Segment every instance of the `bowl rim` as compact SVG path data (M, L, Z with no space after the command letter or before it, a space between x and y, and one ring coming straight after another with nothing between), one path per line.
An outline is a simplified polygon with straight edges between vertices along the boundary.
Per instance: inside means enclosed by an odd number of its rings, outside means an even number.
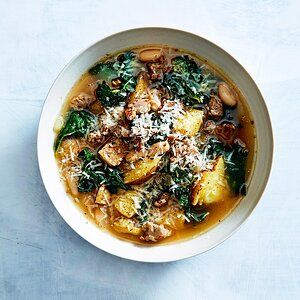
M234 57L215 42L213 42L195 33L171 27L149 26L142 27L135 27L120 31L113 34L106 35L102 38L97 40L81 50L71 58L58 74L50 87L43 103L38 123L37 138L37 155L39 170L45 189L52 203L64 221L80 236L85 240L94 246L103 251L122 258L134 261L150 263L159 263L176 261L196 256L205 253L210 250L221 244L239 230L247 221L261 200L262 196L266 189L271 175L273 165L274 153L274 137L272 124L269 111L262 93L258 86L248 71ZM263 106L266 121L269 127L270 146L270 160L267 172L260 192L257 196L257 201L241 222L230 232L202 251L195 251L191 254L177 254L176 256L169 259L144 259L134 258L130 255L123 255L117 251L113 251L101 248L95 242L83 235L75 228L70 223L62 214L56 202L52 200L46 182L45 175L42 171L41 166L41 152L40 145L42 130L41 125L43 117L45 113L45 106L52 89L59 80L61 76L69 66L85 52L97 44L106 40L122 34L126 34L128 32L138 31L140 30L167 30L183 34L187 34L197 39L200 38L215 48L225 53L234 63L238 65L254 86L261 99L261 105ZM174 245L175 243L169 244L170 245ZM129 240L128 243L132 243ZM163 245L168 246L168 244Z

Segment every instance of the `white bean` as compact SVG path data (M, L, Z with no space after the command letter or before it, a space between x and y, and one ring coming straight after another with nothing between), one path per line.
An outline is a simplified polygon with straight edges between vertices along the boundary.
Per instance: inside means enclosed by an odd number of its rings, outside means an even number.
M158 60L162 55L162 50L160 49L147 49L145 50L144 50L139 53L139 57L140 61L145 62L154 62Z
M53 130L55 133L59 133L61 130L64 124L64 120L62 116L61 115L57 117L54 124L53 129Z
M225 104L232 107L236 105L237 103L237 96L236 92L231 89L226 83L220 83L218 87L218 93L219 97L223 102Z

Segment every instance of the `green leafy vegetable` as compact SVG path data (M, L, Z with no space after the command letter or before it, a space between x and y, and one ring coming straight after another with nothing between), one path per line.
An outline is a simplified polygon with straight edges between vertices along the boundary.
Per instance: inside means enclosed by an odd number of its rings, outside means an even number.
M172 96L183 100L184 104L190 106L196 104L202 103L208 100L210 93L210 89L215 85L215 80L212 80L209 75L203 74L202 68L199 67L194 60L185 55L176 57L172 60L172 70L164 75L164 79L163 84L171 94Z
M215 159L221 155L225 158L224 159L226 170L226 175L227 181L232 190L236 194L240 193L245 195L247 191L246 190L247 188L245 183L246 163L248 154L248 150L239 139L236 139L232 145L225 146L221 141L216 138L210 138L205 148L206 150L208 158Z
M98 75L105 78L114 78L118 76L118 72L114 69L113 62L108 61L110 62L103 63L99 63L97 64L89 70L89 73L92 75Z
M181 207L184 209L186 218L187 218L192 221L198 222L202 222L207 216L209 213L202 210L197 210L193 207L192 206L190 200L190 192L191 186L194 180L194 178L190 172L177 168L172 173L173 182L174 181L177 185L178 186L174 189L173 193Z
M113 193L117 193L118 189L120 188L126 190L127 190L127 186L124 184L122 175L121 171L117 168L110 168L106 166L104 170L106 177L106 185L110 192Z
M137 215L137 219L142 223L146 222L148 219L148 212L150 205L148 201L144 198L143 198L140 204L140 208L138 210Z
M78 191L81 192L90 192L96 189L97 187L106 182L105 175L102 169L102 165L100 161L97 160L95 156L89 149L85 148L80 152L78 156L82 161L82 172L78 182Z
M193 220L197 222L202 222L209 214L209 212L197 211L195 209L191 211L191 210L186 211L185 213L188 218L188 219Z
M126 52L118 57L118 60L114 61L109 61L105 63L99 63L93 67L89 70L90 74L95 75L99 75L108 80L115 78L119 78L121 81L121 86L117 88L113 89L104 81L100 84L98 86L96 90L96 96L103 105L107 107L112 107L117 106L120 102L124 101L129 93L134 91L137 81L136 77L137 75L137 64L134 53L130 51L131 52Z
M55 142L54 146L54 150L57 151L63 139L64 139L68 137L83 137L89 132L97 128L97 120L96 116L89 112L90 111L82 110L71 110L68 115L66 122L64 126L58 135Z
M246 163L248 152L244 145L237 141L233 145L231 152L226 153L225 159L226 169L227 180L231 188L235 194L242 193L244 196L247 192L247 188L245 183Z
M121 93L132 92L135 90L136 82L137 82L136 78L137 74L137 63L135 54L131 51L129 51L120 56L119 55L119 59L113 64L114 69L118 72L118 77L122 78L122 86L120 91Z
M105 184L108 189L111 193L117 193L119 188L126 189L128 187L124 184L121 172L118 168L110 168L96 157L87 147L80 152L78 156L82 162L82 171L78 183L78 188L79 192L90 192L94 190L102 184Z
M120 94L119 91L120 90L114 90L110 88L111 87L107 85L105 81L104 81L100 84L99 84L95 92L97 99L106 107L112 107L116 106L121 102L125 100L125 97Z

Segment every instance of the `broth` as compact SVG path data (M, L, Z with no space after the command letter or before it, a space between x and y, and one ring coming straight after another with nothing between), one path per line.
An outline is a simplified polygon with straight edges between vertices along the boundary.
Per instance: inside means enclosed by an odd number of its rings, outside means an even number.
M75 180L69 176L70 170L82 165L82 161L76 155L78 152L86 147L97 155L98 151L104 147L102 142L95 145L87 140L85 136L76 137L72 136L63 140L58 149L56 156L62 180L65 184L67 193L72 197L77 205L83 210L87 217L95 222L100 227L108 231L117 237L141 244L153 245L153 242L164 243L168 243L191 238L205 232L223 220L236 207L243 197L242 193L224 192L222 200L206 204L205 201L199 205L201 211L210 212L200 223L192 219L188 220L186 212L188 208L180 206L174 194L168 191L172 199L167 201L167 210L169 209L168 205L173 208L184 214L185 222L176 229L167 223L158 223L158 226L163 226L173 234L162 239L153 240L145 238L145 229L141 234L135 235L118 231L115 230L114 221L124 217L120 211L114 211L117 209L112 208L115 202L111 202L108 207L99 203L95 203L99 187L87 192L78 192L78 180L82 174L76 175ZM204 112L203 121L199 131L196 136L204 135L204 137L199 137L204 146L208 139L214 137L220 139L216 133L204 133L204 128L209 120L213 121L214 126L222 125L224 122L236 124L234 136L234 142L237 138L244 143L243 147L248 151L245 169L245 180L249 186L253 166L256 148L255 141L255 128L245 99L239 90L225 73L198 56L183 50L179 49L170 48L166 46L147 46L149 45L130 49L137 57L141 57L141 52L146 49L163 49L164 64L168 67L173 64L173 59L177 57L185 57L186 54L205 70L205 74L211 74L216 81L214 87L223 82L231 89L235 91L238 102L237 106L231 107L223 103L224 111L222 117L216 118L208 117L209 106L208 106L210 99L198 104L188 105L184 105L185 112L192 108ZM92 74L88 70L78 81L71 90L66 100L62 109L61 115L56 123L55 128L56 132L60 132L64 123L61 121L66 119L72 106L75 98L82 93L97 97L97 90L103 82L103 76L98 74ZM138 62L138 69L143 72L149 70L149 63L163 63L154 58L155 62ZM125 51L104 57L100 62L117 61ZM201 170L198 180L203 180L205 172L212 172L216 166L216 162L219 158L219 156L211 161L214 161L212 169L207 169ZM128 172L128 164L123 159L121 164L117 166L121 171L122 174ZM153 80L149 79L148 89L155 88L161 84L161 81ZM125 216L125 219L132 219L139 218L138 210L141 210L139 202L133 217ZM134 92L130 91L125 98L125 109L128 108L129 99ZM159 213L164 213L164 207L154 207L152 199L150 209L159 210ZM129 190L138 186L144 186L148 181L141 184L127 184ZM100 111L98 117L108 113L107 111L96 105ZM223 145L233 147L233 139L229 142L222 141ZM191 202L191 190L195 186L196 178L189 187L190 197ZM98 99L85 109L98 112L95 108L91 108ZM143 228L143 222L139 221L135 221L139 228ZM130 126L133 126L134 118L125 123ZM149 178L149 182L155 178L156 173ZM212 94L212 87L209 97L219 97ZM128 152L132 151L139 152L134 147L134 150L125 150ZM139 78L139 72L137 72L134 76ZM168 156L164 152L161 157ZM118 194L123 195L119 188ZM105 81L110 76L105 75ZM139 118L139 113L134 117ZM172 148L172 142L168 141ZM225 157L223 162L227 163ZM190 204L191 209L195 208ZM79 111L83 108L79 106ZM186 138L181 136L180 139ZM162 171L155 171L158 173ZM108 85L112 88L111 84Z

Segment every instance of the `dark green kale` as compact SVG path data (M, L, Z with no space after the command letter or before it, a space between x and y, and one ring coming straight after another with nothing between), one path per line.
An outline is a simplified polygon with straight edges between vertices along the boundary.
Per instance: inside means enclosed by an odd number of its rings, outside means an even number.
M190 221L201 222L207 217L209 213L205 211L196 209L191 205L190 196L191 191L191 187L194 181L194 177L188 171L177 168L172 172L172 178L177 186L173 191L173 193L177 200L180 206L184 209L186 218L190 220Z
M100 161L87 147L80 152L78 156L82 162L82 171L78 183L78 192L90 192L94 190L101 185L105 184L108 189L112 193L117 193L119 188L126 189L128 187L124 184L121 171L117 168L109 168L105 163Z
M97 64L89 70L89 73L93 75L98 75L107 80L111 80L117 78L121 80L121 84L118 88L114 89L110 88L103 80L103 83L99 85L96 91L97 97L104 106L116 106L119 102L124 100L129 93L134 91L136 86L137 80L137 64L135 54L131 51L119 55L117 61L112 61L102 62Z
M78 182L78 191L81 192L90 192L96 189L97 187L106 182L106 180L104 176L103 168L102 164L89 149L85 148L80 152L78 156L81 160L82 162L82 166L81 168L82 172Z
M120 94L119 91L120 90L116 90L112 89L109 85L108 86L104 80L101 84L99 84L95 92L97 98L101 103L103 105L106 107L113 107L119 105L119 103L125 100L125 97Z
M142 223L146 222L148 219L148 212L150 205L148 201L144 198L143 198L140 204L140 208L138 210L137 215L137 219Z
M68 115L67 118L66 122L64 126L58 135L55 142L54 146L54 150L57 151L63 139L67 138L68 137L83 137L89 133L89 132L94 130L97 126L97 117L88 111L84 110L71 110Z
M183 56L179 56L175 57L172 61L172 71L165 73L163 83L164 87L168 90L172 97L182 99L185 105L191 106L207 102L210 96L210 91L214 84L215 84L215 80L212 80L209 75L203 74L202 68L198 66L196 62L192 59L187 55Z
M242 195L246 194L247 187L245 182L246 164L248 154L248 150L242 142L238 138L234 141L233 145L224 145L221 141L216 138L210 138L203 150L206 151L206 155L211 159L215 159L219 156L223 155L225 164L227 181L232 190L236 194L241 193Z
M247 187L245 183L246 164L248 153L248 151L244 145L237 140L236 140L232 147L231 151L226 152L225 156L225 160L227 180L232 190L236 194L240 193L244 196L247 192Z
M128 51L118 57L118 59L113 65L114 69L117 71L118 75L122 80L122 85L120 91L123 94L129 92L134 92L137 81L136 77L137 75L137 63L135 54L131 51Z
M109 61L105 63L101 63L103 62L97 64L89 70L89 73L92 75L98 75L105 78L113 78L118 76L118 74L113 65L113 62Z
M122 173L118 168L110 168L106 166L104 170L106 178L106 183L105 183L110 192L114 194L117 193L118 189L120 188L126 190L127 190L127 186L124 183Z
M147 142L146 145L149 146L153 145L153 144L161 141L165 141L167 137L167 134L162 132L158 133L160 134L156 133L151 136L150 137ZM160 114L152 114L151 118L153 126L157 127L158 128L164 124L165 124L165 122L162 115Z

